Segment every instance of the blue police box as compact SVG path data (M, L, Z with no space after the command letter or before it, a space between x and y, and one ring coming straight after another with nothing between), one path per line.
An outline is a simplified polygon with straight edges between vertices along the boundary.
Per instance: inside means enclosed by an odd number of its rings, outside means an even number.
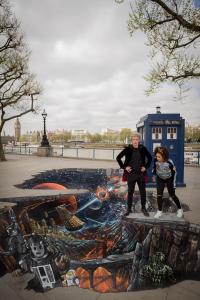
M145 145L152 155L154 157L153 153L155 148L159 146L165 146L169 151L169 156L173 161L176 167L177 172L176 177L176 186L185 186L184 179L184 140L185 124L185 120L177 113L161 113L160 106L156 106L156 113L152 114L148 114L142 117L139 121L136 126L138 131L141 135L142 140L141 142ZM152 186L152 170L152 166L148 171L149 181L148 186Z

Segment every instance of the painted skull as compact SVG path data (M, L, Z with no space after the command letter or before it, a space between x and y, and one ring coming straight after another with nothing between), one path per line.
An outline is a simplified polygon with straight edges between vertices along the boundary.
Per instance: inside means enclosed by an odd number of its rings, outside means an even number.
M30 245L32 253L35 256L33 257L39 258L43 257L45 253L45 248L44 244L42 240L37 240L31 239Z

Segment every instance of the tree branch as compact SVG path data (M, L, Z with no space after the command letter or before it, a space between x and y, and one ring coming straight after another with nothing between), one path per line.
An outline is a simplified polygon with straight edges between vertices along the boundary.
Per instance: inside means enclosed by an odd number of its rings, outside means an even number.
M9 82L15 80L13 81L19 80L22 76L24 74L20 73L18 76L14 75L16 76L12 75L15 77L11 77L7 79L0 85L0 89L3 89L1 88L5 85Z
M195 73L191 71L185 71L185 73L184 74L175 76L176 75L168 75L167 72L165 78L167 79L171 79L172 81L176 81L180 79L183 79L191 77L193 78L194 77L198 77L196 78L200 77L200 72Z
M175 18L183 27L188 29L194 32L200 32L200 26L193 23L191 23L184 19L182 16L175 12L161 0L151 0L151 1L156 3L160 6L169 14Z
M154 23L151 27L150 25L150 29L152 29L158 25L161 25L165 23L170 22L175 20L175 18L168 18L170 19L166 19L161 21L156 22L155 20L155 25Z
M14 119L18 117L20 117L30 112L34 112L34 109L32 108L30 109L25 111L19 114L13 116L6 119L4 119L4 123L12 119Z
M177 42L177 45L171 49L178 48L185 47L192 43L197 39L200 37L200 34L198 35L186 43L182 44L179 44Z
M185 38L182 36L177 37L179 38L173 39L171 38L166 40L165 38L165 41L163 37L163 42L160 42L161 46L164 48L168 49L173 52L176 49L182 48L186 47L191 44L197 39L200 38L200 34L191 39L187 38L190 39L186 42L181 44L179 44L180 39L181 40ZM171 47L171 43L173 42L173 44Z
M30 112L34 112L33 104L35 99L33 99L33 95L31 93L31 108L23 112L18 114L5 119L4 118L4 123L10 120L15 118L20 117Z

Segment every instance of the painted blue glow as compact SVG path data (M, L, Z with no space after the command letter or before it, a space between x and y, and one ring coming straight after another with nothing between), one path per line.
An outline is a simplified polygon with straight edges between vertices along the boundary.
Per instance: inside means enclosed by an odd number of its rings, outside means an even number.
M94 197L96 198L93 198L79 209L76 213L78 213L86 208L92 204L97 201L99 201L98 198Z
M98 224L103 225L106 223L104 222L100 222L98 221L87 217L87 219L93 222Z

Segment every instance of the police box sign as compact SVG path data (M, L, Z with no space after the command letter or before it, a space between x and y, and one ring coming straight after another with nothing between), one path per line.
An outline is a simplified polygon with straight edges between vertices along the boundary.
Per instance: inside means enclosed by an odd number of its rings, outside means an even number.
M150 120L149 125L181 125L181 121L179 120L156 120L155 121L151 121Z

